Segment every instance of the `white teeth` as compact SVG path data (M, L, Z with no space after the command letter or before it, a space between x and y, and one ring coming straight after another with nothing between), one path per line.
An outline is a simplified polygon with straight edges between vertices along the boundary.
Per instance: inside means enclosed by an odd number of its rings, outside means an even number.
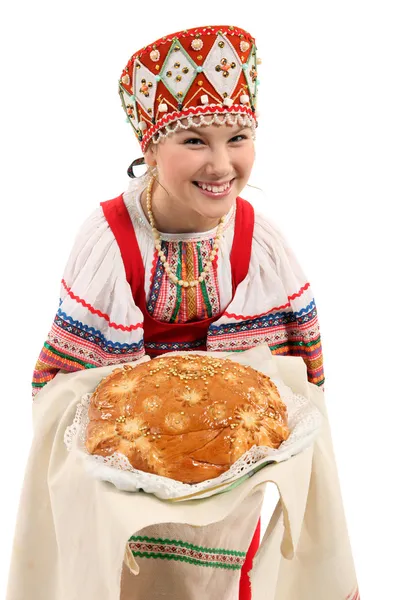
M214 193L221 193L228 189L230 187L230 183L229 182L221 186L211 186L211 185L198 182L199 187L203 189L208 191L212 191Z

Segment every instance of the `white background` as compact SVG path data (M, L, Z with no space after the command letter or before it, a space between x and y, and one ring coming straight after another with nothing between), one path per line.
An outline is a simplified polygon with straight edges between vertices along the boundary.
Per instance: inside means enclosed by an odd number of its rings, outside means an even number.
M4 597L17 508L31 436L31 378L34 365L57 309L61 276L79 226L100 202L118 196L128 184L127 167L141 152L121 107L117 92L119 75L132 53L163 35L189 27L212 24L235 24L253 33L261 59L259 96L260 124L257 134L257 159L251 183L262 188L265 195L254 202L281 227L311 282L319 312L325 360L326 394L350 536L363 600L398 596L397 578L400 498L398 488L399 391L397 382L399 342L398 305L399 291L398 206L400 198L399 167L400 152L399 19L397 2L344 1L218 2L205 0L196 3L75 1L66 2L26 1L9 4L1 16L1 246L2 416L1 425L2 481L0 597Z

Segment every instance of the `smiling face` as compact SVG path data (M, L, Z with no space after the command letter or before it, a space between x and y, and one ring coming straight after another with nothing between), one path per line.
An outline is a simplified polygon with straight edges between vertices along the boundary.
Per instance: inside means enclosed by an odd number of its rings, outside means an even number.
M158 228L163 231L204 231L216 226L220 218L228 212L248 181L254 163L255 151L251 128L238 125L230 125L226 124L220 125L215 124L187 129L179 129L174 133L162 138L158 144L151 145L145 154L146 163L151 166L157 166L159 184L155 184L153 190L152 208Z

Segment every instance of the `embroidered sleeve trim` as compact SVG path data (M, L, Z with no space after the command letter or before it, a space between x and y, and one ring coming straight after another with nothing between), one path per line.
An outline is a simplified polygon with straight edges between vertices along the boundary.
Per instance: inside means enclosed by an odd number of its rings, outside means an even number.
M62 279L62 284L65 289L70 297L74 300L79 303L86 308L93 314L105 319L109 323L109 327L120 330L129 332L140 328L143 329L143 323L141 322L134 325L125 326L111 321L110 317L106 314L97 309L96 309L71 291L71 289L66 283L64 279Z
M283 310L290 307L290 301L296 298L300 298L303 293L310 287L310 283L307 282L298 292L292 295L288 296L289 302L284 305L277 307L271 309L264 313L261 313L257 315L251 315L247 316L241 315L237 315L234 313L230 313L226 312L222 315L229 318L233 318L239 320L243 320L254 319L262 317L274 311Z

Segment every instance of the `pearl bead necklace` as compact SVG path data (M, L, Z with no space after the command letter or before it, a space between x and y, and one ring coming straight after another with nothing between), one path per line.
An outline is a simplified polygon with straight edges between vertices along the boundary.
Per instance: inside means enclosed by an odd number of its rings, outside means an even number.
M191 281L181 280L172 272L166 257L161 247L161 240L160 235L155 226L155 220L151 209L152 189L155 179L154 175L150 180L147 187L147 209L154 239L155 247L157 251L164 269L170 280L174 283L185 288L197 286L199 283L203 282L208 272L209 272L217 254L223 226L225 220L225 216L221 217L218 227L210 256L205 265L202 272L199 277Z

